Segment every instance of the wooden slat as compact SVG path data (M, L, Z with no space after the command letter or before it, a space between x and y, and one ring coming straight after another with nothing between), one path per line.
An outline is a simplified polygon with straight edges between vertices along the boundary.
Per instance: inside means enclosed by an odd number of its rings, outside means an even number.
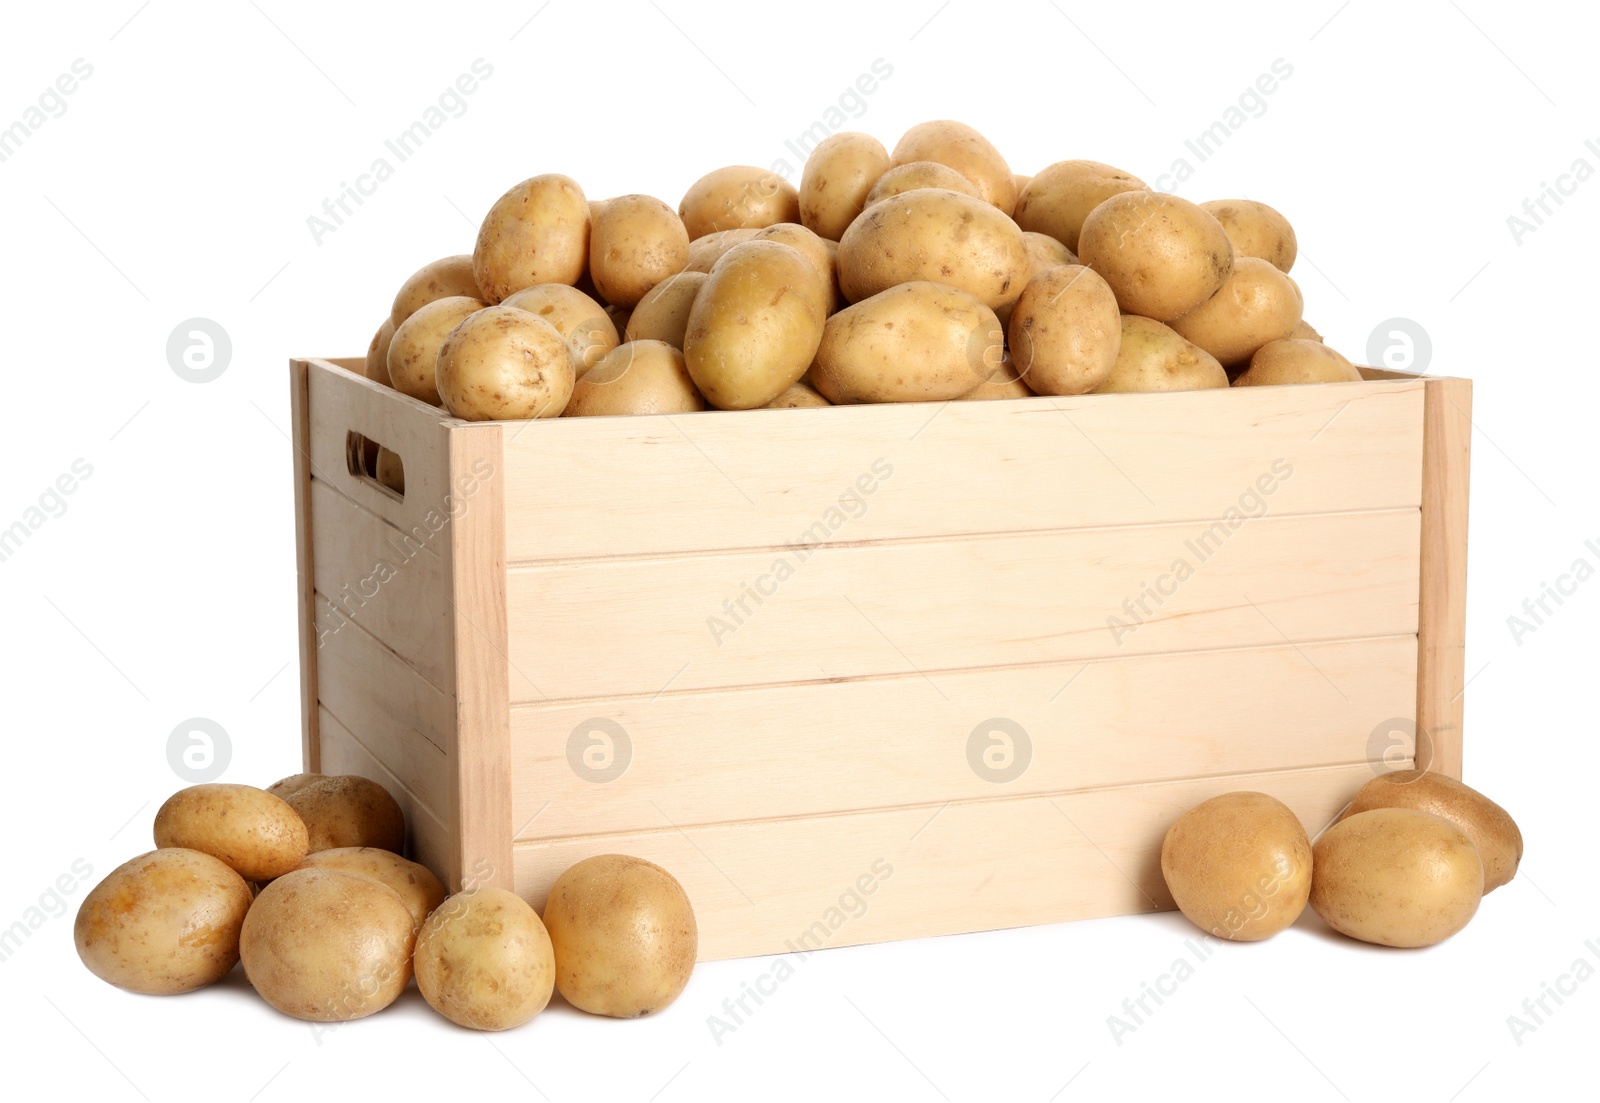
M1417 723L1431 738L1429 768L1457 779L1462 777L1463 699L1465 688L1465 652L1467 526L1472 394L1469 379L1430 379L1426 385L1425 431L1422 458L1423 481Z
M1159 845L1173 819L1195 803L1226 791L1251 788L1284 799L1313 834L1328 822L1373 773L1367 765L1170 782L1058 796L994 800L823 817L679 828L517 845L516 891L540 909L556 876L582 858L609 852L632 854L664 866L682 883L695 907L703 961L1121 914L1171 907L1159 868Z
M1108 656L1415 633L1417 624L1419 513L1408 511L1256 519L1202 544L1202 523L953 539L923 543L820 548L802 561L793 553L783 556L793 573L735 628L726 603L775 574L776 553L741 553L649 561L601 561L512 569L507 577L512 700L520 702L622 695L1086 659ZM1153 616L1137 626L1128 608L1152 587L1172 588L1172 595L1142 599ZM1179 583L1177 561L1187 561L1193 573Z
M1010 403L908 404L643 417L559 419L519 427L506 437L508 545L511 562L791 545L800 541L840 542L1207 519L1220 515L1281 459L1295 470L1273 493L1272 508L1279 515L1417 506L1420 501L1421 382L1370 382L1338 385L1037 399Z
M307 361L290 360L291 403L291 436L293 467L296 546L303 770L313 773L320 772L320 747L317 727L318 673L315 620L310 454L309 449L310 424Z

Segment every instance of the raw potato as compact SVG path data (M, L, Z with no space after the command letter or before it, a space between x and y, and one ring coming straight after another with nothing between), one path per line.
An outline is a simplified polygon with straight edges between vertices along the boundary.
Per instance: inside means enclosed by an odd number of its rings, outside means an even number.
M403 496L405 489L403 462L399 455L388 449L380 446L377 452L375 464L375 479L382 485Z
M684 271L692 273L709 273L723 255L737 245L754 238L761 231L756 228L742 228L715 232L691 241L689 258Z
M1213 200L1200 205L1219 220L1232 243L1236 257L1253 257L1265 260L1284 273L1290 272L1297 255L1297 240L1292 226L1281 213L1264 203L1252 200Z
M877 202L909 191L927 188L937 188L959 192L983 200L982 195L974 184L954 169L933 161L917 161L897 166L888 170L876 181L866 197L865 205L870 206Z
M1023 230L1043 233L1061 242L1067 249L1078 252L1081 226L1091 211L1111 196L1130 191L1149 191L1148 186L1136 177L1111 166L1089 160L1068 160L1055 163L1040 171L1019 194L1014 213L1015 220Z
M542 917L554 951L557 990L573 1005L587 1012L621 1018L638 1017L658 1011L672 1003L687 985L698 954L698 931L692 907L679 882L666 870L642 859L612 854L588 858L565 871L553 885Z
M479 888L452 897L430 915L418 936L413 957L418 988L429 1005L455 1024L472 1029L498 1031L522 1025L546 1009L554 989L555 963L550 937L538 915L522 898L502 888Z
M1033 397L1037 394L1021 379L1010 354L1006 351L1001 365L987 380L971 391L959 396L958 401L1000 400Z
M1313 850L1304 828L1291 810L1278 799L1259 792L1231 792L1207 800L1186 811L1168 830L1161 849L1161 869L1178 909L1199 928L1217 937L1237 941L1255 941L1267 938L1292 925L1307 904L1313 878Z
M233 869L210 855L193 850L172 848L149 852L119 866L90 891L79 908L74 925L74 941L81 960L101 980L129 991L151 995L170 995L193 991L223 978L239 960L240 930L253 901L250 887Z
M1302 320L1289 335L1290 339L1301 339L1322 342L1324 338L1316 329L1302 319Z
M796 382L763 408L773 409L808 408L831 406L832 404L814 389L803 382Z
M1022 233L1010 219L991 206L973 197L942 189L918 189L868 207L841 238L838 259L840 289L846 299L856 303L902 283L934 280L973 294L992 310L1012 304L1021 295L1029 262Z
M313 783L323 780L326 775L310 773L297 773L283 778L267 787L265 791L287 801L289 796Z
M720 260L693 303L682 349L689 374L708 403L722 409L749 409L769 403L806 373L821 339L825 319L826 288L811 262L795 248L774 241L748 241L733 248Z
M1451 821L1410 808L1379 808L1344 819L1326 830L1314 845L1311 907L1335 930L1362 941L1396 947L1422 947L1441 942L1466 926L1478 909L1484 887L1483 863L1470 837Z
M791 246L805 256L817 272L826 290L826 310L829 315L836 309L839 297L836 266L833 255L824 239L799 224L791 223L780 223L757 232L753 240L772 240Z
M248 881L269 881L297 867L307 854L309 842L307 827L294 809L282 799L256 787L236 784L213 783L193 785L176 793L161 806L154 820L154 840L158 848L185 848L213 855Z
M521 289L543 283L576 284L587 271L590 219L588 202L576 181L559 174L546 174L527 179L507 191L493 206L479 230L473 257L473 271L481 298L493 305Z
M1075 254L1066 246L1056 239L1046 234L1032 231L1024 231L1023 237L1028 256L1028 279L1042 271L1060 265L1077 265L1079 261Z
M1050 268L1030 279L1011 315L1008 329L1010 349L1021 377L1037 394L1070 395L1088 393L1106 380L1116 365L1122 337L1122 323L1114 293L1102 278L1086 266L1067 264Z
M908 401L941 401L959 398L985 382L1002 366L1003 332L993 311L973 295L942 283L916 281L895 286L839 312L829 319L809 374L812 386L833 404Z
M421 307L439 299L458 296L482 298L474 275L472 254L464 254L441 258L426 265L406 280L394 298L389 321L395 330Z
M597 215L591 215L589 270L597 290L608 303L632 307L655 285L683 269L688 260L690 237L681 219L667 204L651 196L633 194L606 201Z
M453 331L440 350L437 371L440 394L449 413L467 420L523 419L559 416L569 400L576 375L572 354L558 331L541 317L516 307L496 306L477 312Z
M1266 343L1287 338L1300 322L1303 306L1300 291L1290 278L1266 261L1256 257L1236 256L1231 274L1217 293L1190 313L1170 323L1173 329L1218 359L1226 367L1245 363Z
M366 378L386 386L390 385L387 366L387 354L396 329L392 319L386 318L369 343L363 373Z
M982 200L1010 216L1018 199L1014 177L1004 158L994 146L976 130L962 123L948 120L919 123L905 132L891 154L891 166L896 167L919 161L934 161L954 169L973 184Z
M478 299L458 296L436 300L421 307L397 330L388 353L388 372L390 383L396 390L434 406L442 405L436 378L436 366L439 350L456 326L486 305Z
M1030 174L1013 173L1013 184L1017 191L1020 202L1020 197L1023 191L1033 178Z
M1115 194L1095 207L1085 220L1075 249L1082 263L1096 270L1111 286L1123 311L1167 323L1189 313L1216 293L1231 272L1233 260L1232 244L1216 219L1193 203L1165 194L1136 191Z
M751 166L728 166L708 173L691 185L680 204L679 213L691 240L719 231L738 228L762 228L781 222L800 222L799 196L796 188L772 172Z
M1361 381L1360 373L1345 357L1317 340L1284 339L1266 343L1251 357L1249 367L1233 381L1235 386L1346 382Z
M622 344L576 382L563 416L599 416L686 413L705 410L705 402L687 372L682 352L673 346L661 341L639 341Z
M403 851L405 839L404 814L396 801L383 786L366 778L353 775L335 775L319 779L291 794L286 801L302 818L308 831L308 853L347 847L376 847L399 854Z
M1523 839L1517 824L1503 808L1476 790L1455 779L1424 770L1411 769L1384 774L1366 783L1356 794L1342 819L1378 808L1410 808L1446 819L1462 829L1474 843L1484 867L1484 894L1513 880L1523 853Z
M527 288L508 297L499 305L523 310L536 315L552 325L566 344L571 354L575 376L580 377L619 345L619 332L609 312L597 301L578 289L564 284L542 284Z
M410 982L415 934L410 911L399 895L377 880L337 870L298 869L265 886L250 908L239 937L240 958L251 986L276 1010L302 1020L323 1022L350 1021L375 1013L391 1004Z
M654 340L664 342L681 350L693 303L701 288L709 278L709 272L686 271L668 278L648 292L635 308L629 321L625 336L626 341Z
M414 928L420 928L430 913L446 900L445 888L431 871L388 850L370 847L346 847L323 850L307 856L300 868L332 870L364 877L386 885L400 897L411 914Z
M1091 393L1161 392L1224 387L1229 385L1226 371L1216 359L1162 323L1135 315L1122 315L1121 334L1117 357L1111 372Z
M812 150L803 169L798 194L801 224L824 238L836 241L865 206L867 193L889 167L889 155L877 138L855 132L842 132L828 136Z

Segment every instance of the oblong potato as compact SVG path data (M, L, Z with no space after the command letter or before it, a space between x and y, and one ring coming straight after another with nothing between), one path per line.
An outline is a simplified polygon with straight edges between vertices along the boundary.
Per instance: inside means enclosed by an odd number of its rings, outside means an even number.
M868 207L847 230L839 243L838 264L840 289L845 298L856 303L902 283L921 281L939 281L974 295L992 310L1015 302L1024 287L1029 255L1021 232L1009 218L981 200L943 189L921 189L901 194Z
M1217 219L1194 204L1171 195L1130 190L1109 197L1092 210L1083 223L1076 250L1081 262L1096 270L1111 286L1123 311L1167 323L1188 313L1214 295L1232 271L1232 245Z
M570 397L576 374L572 355L558 331L538 315L513 307L493 306L468 317L451 334L439 351L437 374L440 395L450 414L468 420L525 419L559 416Z
M803 169L798 194L801 224L824 238L836 241L865 206L867 193L889 167L889 155L878 139L864 133L842 132L829 135L812 150Z
M617 328L609 312L600 303L577 288L562 284L540 284L522 290L506 298L500 305L528 311L549 323L563 339L571 354L575 376L580 377L620 344Z
M420 928L430 913L444 901L447 893L438 878L424 866L408 860L389 850L372 847L343 847L322 850L306 856L300 868L333 870L369 878L387 886L401 898L411 915L415 927Z
M1473 840L1484 867L1484 894L1513 880L1525 847L1520 829L1506 810L1475 789L1457 780L1426 770L1408 769L1380 775L1367 783L1358 791L1341 819L1379 808L1409 808L1439 816L1457 825Z
M796 382L764 407L774 409L826 407L833 405L814 389L803 382Z
M475 298L482 298L474 273L472 253L441 258L424 266L407 279L397 293L393 301L390 318L393 328L397 328L422 306L442 298L460 296Z
M297 773L283 778L266 787L265 791L273 795L285 800L293 793L307 786L323 779L326 775L310 773Z
M679 213L691 240L719 231L740 228L760 229L780 222L800 222L798 190L775 173L752 166L735 165L716 169L697 180L686 192L680 205Z
M1008 329L1010 349L1020 376L1036 394L1069 395L1088 393L1107 379L1117 361L1123 331L1116 298L1108 284L1094 271L1082 265L1059 265L1031 277L1011 314Z
M1002 363L1003 337L995 312L974 295L949 285L927 281L914 281L897 285L842 310L829 318L809 374L812 386L833 404L908 401L940 401L958 398L987 381Z
M1217 218L1232 243L1236 255L1264 259L1284 273L1290 272L1297 255L1297 240L1292 225L1279 211L1256 200L1239 199L1235 200L1212 200L1199 205Z
M372 338L367 351L363 372L365 377L386 386L390 385L387 366L387 354L395 332L395 323L387 317Z
M682 413L704 410L706 404L686 370L683 352L664 342L647 340L621 344L576 382L563 416L605 416Z
M1243 791L1222 794L1190 808L1171 825L1164 839L1159 858L1164 879L1180 911L1197 927L1217 937L1235 941L1264 940L1293 924L1306 906L1313 879L1313 850L1304 828L1291 809L1274 797L1263 793Z
M625 335L625 341L655 340L664 342L681 350L693 302L709 276L709 272L685 271L665 279L642 298L630 317Z
M1270 342L1260 347L1251 357L1248 368L1235 379L1233 385L1240 386L1347 382L1361 381L1360 372L1342 355L1319 341L1303 339L1283 339Z
M754 238L761 231L757 228L739 228L711 233L691 241L689 258L683 271L708 273L727 251L737 245Z
M480 297L492 305L521 289L543 283L575 284L587 273L591 210L578 182L561 174L537 175L514 186L496 201L480 227L473 256L473 270Z
M200 851L218 858L248 881L268 881L297 867L307 854L309 839L306 825L294 808L282 799L254 786L220 783L192 785L172 795L159 809L154 822L154 837L157 848L177 847Z
M308 853L347 847L375 847L398 853L404 851L405 823L403 812L391 794L380 783L355 775L334 775L322 778L289 795L286 802L302 817L308 832Z
M437 386L436 366L440 349L451 332L468 317L487 305L476 298L453 296L432 301L419 308L398 328L390 345L387 364L390 383L396 390L434 406L443 405Z
M1226 371L1216 359L1162 323L1135 315L1122 315L1118 354L1111 372L1091 393L1161 392L1224 387L1229 385Z
M1048 166L1033 177L1019 195L1014 212L1014 219L1022 229L1045 234L1061 242L1067 249L1077 252L1083 222L1094 208L1113 195L1129 191L1149 191L1148 186L1136 177L1112 166L1090 160L1065 160Z
M817 272L826 291L826 310L830 315L837 306L839 297L836 266L833 253L821 237L801 225L794 223L779 223L758 231L752 240L773 240L793 247L808 259Z
M1299 289L1289 277L1265 260L1250 256L1235 257L1232 271L1216 294L1187 314L1170 323L1172 328L1229 367L1247 362L1264 344L1289 337L1301 320L1303 303Z
M865 200L865 206L869 206L886 198L924 188L937 188L959 192L982 200L983 196L975 185L953 168L933 161L915 161L893 167L884 172L873 185Z
M1323 336L1312 326L1303 319L1289 335L1289 339L1302 339L1323 342Z
M430 916L418 935L413 961L419 990L430 1006L455 1024L477 1030L504 1030L524 1024L546 1009L555 985L555 961L550 937L536 911L516 894L500 888L476 888L452 896Z
M682 270L688 259L690 237L680 217L668 204L648 195L632 194L605 201L597 215L592 215L589 250L589 271L598 292L609 303L629 307L635 305L649 290L664 279Z
M954 169L973 184L982 200L1010 217L1017 200L1015 179L1004 157L980 132L965 124L950 120L936 120L915 125L904 133L891 154L891 168L918 161L934 161Z

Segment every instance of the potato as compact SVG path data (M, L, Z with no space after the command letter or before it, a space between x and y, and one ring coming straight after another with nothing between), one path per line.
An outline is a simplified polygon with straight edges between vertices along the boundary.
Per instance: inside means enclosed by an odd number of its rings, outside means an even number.
M756 228L741 228L715 232L691 241L689 258L684 271L692 273L709 273L722 256L736 245L755 238L760 231Z
M777 409L826 407L833 405L814 389L803 382L796 382L763 408Z
M632 307L623 307L612 304L606 304L604 309L613 326L614 331L620 335L626 331L627 325L631 318Z
M158 848L182 848L200 851L221 860L248 881L267 881L295 869L306 856L309 843L307 827L295 810L282 799L253 786L211 783L190 786L174 794L159 809L154 820L154 840Z
M309 868L292 871L262 889L246 917L239 937L240 956L249 982L267 1003L282 1013L307 1021L333 1022L360 1019L388 1007L405 988L411 978L414 935L411 913L399 895L375 879L334 870Z
M314 783L324 779L326 775L310 773L298 773L283 778L267 787L265 791L286 801L290 795Z
M1135 315L1122 315L1121 334L1117 357L1111 372L1091 393L1112 393L1175 391L1229 386L1227 373L1216 359L1162 323Z
M576 377L580 377L619 345L619 332L608 310L597 301L576 288L562 284L540 284L522 290L506 298L500 305L523 310L536 315L552 325L568 347Z
M1293 812L1279 800L1262 792L1231 792L1206 800L1183 813L1170 827L1163 841L1160 860L1164 878L1180 911L1199 928L1221 939L1255 941L1270 937L1294 923L1306 905L1313 878L1313 851L1305 830Z
M709 272L681 272L663 281L646 294L634 309L625 334L625 341L655 340L666 343L681 350L690 312L700 289L709 278Z
M877 139L869 135L855 132L843 132L830 135L812 149L803 169L798 194L801 224L823 238L837 240L864 207L868 191L890 166L888 153Z
M665 203L651 196L634 194L607 200L598 215L590 217L589 272L600 295L610 303L631 307L660 281L682 270L688 259L690 237L680 217Z
M826 310L829 315L837 308L839 297L836 266L834 256L822 238L799 224L791 223L780 223L757 232L752 240L772 240L791 246L804 255L816 270L826 291Z
M1215 217L1223 227L1232 244L1236 257L1252 257L1265 260L1284 273L1290 272L1297 255L1297 240L1292 226L1281 213L1264 203L1245 199L1215 200L1200 204L1202 208Z
M870 206L877 202L909 191L927 188L936 188L954 191L983 200L976 186L953 168L931 161L915 161L889 169L876 181L866 197L865 205Z
M459 296L473 298L482 297L474 275L472 254L464 254L445 257L427 264L407 279L395 296L389 320L393 329L397 329L420 308L439 299Z
M1030 231L1024 231L1023 238L1028 257L1028 275L1030 279L1042 271L1060 265L1077 265L1079 261L1075 254L1057 239L1046 234Z
M456 1025L479 1030L504 1030L527 1023L547 1007L554 988L555 964L550 936L533 908L512 892L496 888L477 888L455 895L430 915L418 936L414 953L414 967L419 990L429 1005Z
M1006 352L999 368L992 373L989 378L972 390L960 396L957 401L1000 400L1033 397L1037 394L1020 377L1010 353Z
M363 777L352 775L335 775L322 778L303 787L286 798L288 804L300 815L308 831L308 853L347 847L375 847L398 853L403 851L405 840L404 814L396 801L382 785Z
M437 373L441 398L452 415L468 420L523 419L559 416L569 400L576 376L572 354L557 329L538 315L514 307L496 306L479 311L461 323L440 348Z
M367 878L385 885L395 892L405 904L412 917L414 928L420 928L430 913L445 901L446 893L438 878L425 867L388 850L370 847L342 847L318 851L306 857L299 868L333 870Z
M691 240L719 231L740 228L760 229L780 222L800 222L799 198L796 188L772 172L751 166L728 166L710 172L691 185L680 204L679 213Z
M1323 341L1322 335L1313 327L1302 319L1302 320L1289 335L1290 339L1315 341L1319 343Z
M405 491L405 484L403 462L399 455L388 449L380 446L377 451L374 476L377 482L403 496Z
M1232 270L1232 246L1218 221L1194 204L1170 195L1138 191L1115 194L1095 207L1085 219L1075 249L1082 263L1094 269L1110 284L1123 311L1168 323L1195 309L1217 292Z
M773 241L749 241L734 247L718 262L694 302L685 332L683 353L690 377L707 401L720 409L747 409L766 405L799 379L811 363L824 329L826 289L811 262L795 248Z
M1256 257L1242 256L1235 258L1232 271L1217 293L1190 313L1169 323L1174 330L1211 354L1226 367L1246 363L1265 344L1288 337L1300 321L1303 305L1298 287L1286 275L1266 261Z
M1313 849L1313 881L1309 900L1313 909L1335 930L1362 941L1396 947L1423 947L1442 941L1464 928L1478 910L1484 883L1483 863L1470 837L1457 824L1412 808L1380 808L1354 815L1326 829Z
M1025 283L1028 260L1022 233L1011 220L980 200L945 189L918 189L868 207L841 238L838 259L840 289L846 299L857 303L899 284L920 281L939 281L974 295L992 310L1016 302Z
M486 304L475 298L456 296L433 301L418 309L397 330L388 354L388 372L391 385L397 390L434 406L443 405L437 388L436 367L439 350L455 327L472 314L484 308Z
M843 310L829 318L809 374L812 386L833 404L906 401L940 401L958 398L986 381L1002 365L1003 335L993 311L974 295L941 283L915 281L894 286Z
M1014 177L1004 158L994 146L975 129L955 121L939 120L918 124L905 132L891 154L891 168L919 161L933 161L954 169L974 185L980 199L1010 216L1017 200Z
M1059 241L1069 250L1078 252L1080 231L1089 213L1104 200L1124 192L1149 190L1146 184L1134 176L1108 165L1088 160L1068 160L1055 163L1040 171L1019 194L1013 217L1023 230L1045 234Z
M1266 343L1252 355L1247 369L1235 379L1233 385L1244 386L1361 381L1361 374L1344 356L1316 340L1283 339Z
M75 948L87 969L109 984L140 994L169 995L193 991L223 978L239 960L240 930L252 902L251 890L244 879L221 860L195 850L172 848L148 852L117 867L88 893L77 912L74 927Z
M576 382L563 416L595 416L684 413L704 410L706 404L689 375L681 351L664 341L641 341L622 344Z
M610 854L584 859L564 872L552 887L542 916L554 951L556 988L574 1006L591 1013L623 1018L638 1017L660 1010L672 1003L687 985L698 953L698 931L691 903L676 879L663 868L639 858Z
M576 284L587 271L590 218L588 203L578 182L559 174L545 174L520 182L498 199L480 227L473 256L473 270L480 297L491 305L524 288L543 283Z
M1357 793L1340 819L1344 819L1378 808L1410 808L1446 819L1463 830L1474 843L1484 867L1484 895L1514 879L1523 851L1523 839L1517 824L1503 808L1476 790L1455 779L1425 770L1408 769L1381 775L1366 783Z
M386 386L390 385L387 366L387 354L396 329L392 319L386 318L370 342L362 374L367 378Z
M1017 173L1013 173L1013 184L1018 194L1020 201L1020 195L1033 178L1031 175Z
M1115 296L1106 282L1092 270L1080 265L1058 265L1030 278L1011 315L1008 329L1010 348L1020 377L1038 394L1071 395L1089 392L1106 380L1117 361L1123 327Z

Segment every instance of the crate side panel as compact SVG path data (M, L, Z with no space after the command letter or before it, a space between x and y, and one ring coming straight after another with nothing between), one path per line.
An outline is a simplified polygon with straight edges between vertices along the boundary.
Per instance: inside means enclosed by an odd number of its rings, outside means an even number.
M366 745L324 708L319 710L324 772L330 774L352 774L366 777L384 786L395 798L404 812L408 828L408 855L443 879L447 876L452 854L452 837L442 813L431 806L398 778L372 748Z

